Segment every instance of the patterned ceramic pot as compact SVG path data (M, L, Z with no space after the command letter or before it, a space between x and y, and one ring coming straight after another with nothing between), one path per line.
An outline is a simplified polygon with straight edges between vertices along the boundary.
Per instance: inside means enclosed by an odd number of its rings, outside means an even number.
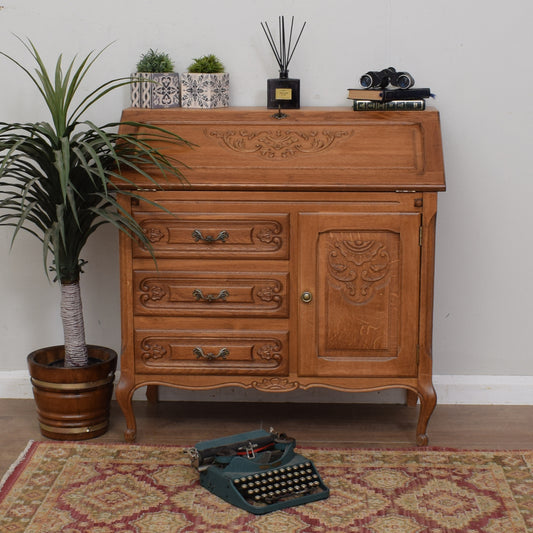
M181 89L182 107L187 108L212 108L225 107L229 106L229 73L183 73L181 76Z
M131 75L134 81L131 85L131 107L150 108L168 108L180 106L180 94L179 73L140 73L138 72Z

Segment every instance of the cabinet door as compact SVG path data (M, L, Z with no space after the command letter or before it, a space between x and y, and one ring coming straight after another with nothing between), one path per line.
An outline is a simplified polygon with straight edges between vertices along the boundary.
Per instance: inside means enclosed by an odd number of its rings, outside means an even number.
M301 213L299 217L299 278L298 325L299 337L298 371L300 376L317 376L346 377L415 376L417 368L418 327L419 321L420 215L415 213L356 214L336 213Z

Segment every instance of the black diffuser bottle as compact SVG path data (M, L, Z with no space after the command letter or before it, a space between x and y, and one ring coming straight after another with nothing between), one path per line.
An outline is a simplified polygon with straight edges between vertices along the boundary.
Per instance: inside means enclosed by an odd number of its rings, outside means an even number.
M288 70L280 71L280 77L278 78L267 79L267 108L272 109L300 109L300 80L298 79L288 77Z
M300 109L300 80L288 77L288 66L294 52L299 41L305 26L305 21L293 46L291 49L293 32L294 17L292 17L288 41L286 38L284 17L282 15L279 19L279 47L276 45L269 27L267 23L260 23L277 61L279 68L279 78L267 79L267 108L272 109Z

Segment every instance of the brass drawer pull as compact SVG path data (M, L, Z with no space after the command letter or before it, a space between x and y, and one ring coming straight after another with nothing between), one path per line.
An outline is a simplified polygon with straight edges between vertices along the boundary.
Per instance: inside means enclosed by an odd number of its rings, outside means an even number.
M218 359L226 359L230 352L227 348L221 348L218 354L212 353L205 353L201 347L194 347L193 352L196 356L197 360L202 358L211 361Z
M218 241L225 242L229 237L229 233L225 230L220 231L216 238L210 235L204 237L201 231L197 229L192 231L192 236L196 242L202 241L208 243L212 243Z
M204 296L200 289L194 289L192 293L195 297L197 301L204 300L202 301L213 302L218 300L225 301L229 295L228 291L224 289L220 291L218 295L210 294Z

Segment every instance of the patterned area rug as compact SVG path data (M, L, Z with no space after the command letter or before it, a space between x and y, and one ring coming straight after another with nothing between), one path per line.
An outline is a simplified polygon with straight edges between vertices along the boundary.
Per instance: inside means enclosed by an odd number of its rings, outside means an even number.
M115 533L226 533L305 533L360 532L364 533L417 532L492 532L505 533L533 531L533 452L463 451L425 449L393 450L325 449L297 448L298 452L313 460L331 492L329 499L257 516L230 505L200 487L197 474L181 447L40 442L32 443L4 479L0 495L0 532L5 533Z

